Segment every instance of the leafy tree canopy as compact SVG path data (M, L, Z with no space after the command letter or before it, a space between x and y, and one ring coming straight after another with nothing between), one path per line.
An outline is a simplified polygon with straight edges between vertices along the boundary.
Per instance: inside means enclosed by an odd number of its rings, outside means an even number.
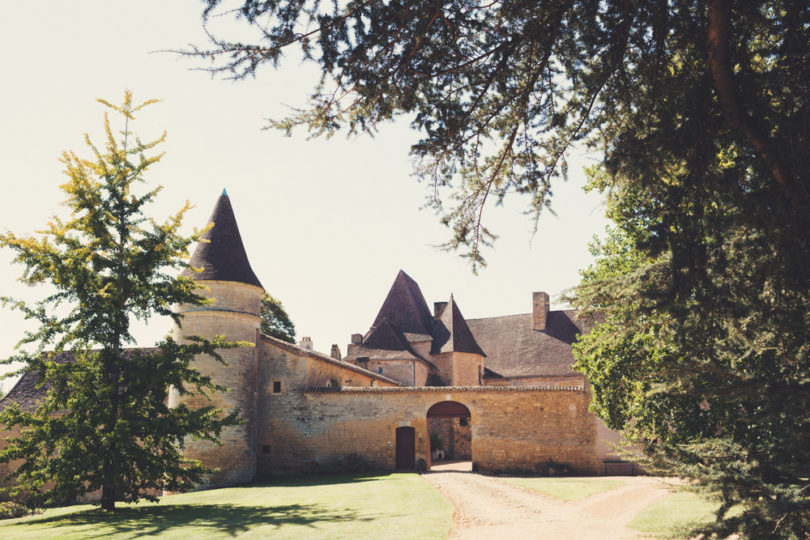
M54 216L38 237L18 237L12 233L0 234L0 244L16 252L14 261L26 267L21 281L31 286L46 284L56 291L35 304L2 297L2 301L40 325L25 335L18 345L36 345L32 353L22 352L3 362L24 361L22 372L37 377L37 386L47 391L35 412L23 411L15 403L0 412L0 424L22 430L0 454L0 461L25 460L10 476L12 496L26 496L33 506L61 502L101 489L101 507L112 511L116 501L154 500L161 490L182 490L193 486L207 469L183 458L181 453L185 436L215 441L223 427L238 422L237 413L224 416L211 406L191 411L184 405L168 408L169 385L181 393L223 390L190 365L196 354L207 354L219 359L215 349L235 345L198 338L183 346L168 337L151 349L126 349L134 340L129 328L133 318L148 320L154 315L169 316L180 322L172 306L181 304L202 305L208 301L195 293L193 280L176 276L188 264L187 249L200 236L183 237L178 232L186 207L161 224L145 216L144 209L156 196L160 188L141 194L137 189L147 169L162 157L147 153L164 140L165 134L153 142L142 142L128 127L135 114L153 100L135 106L128 91L120 107L98 100L118 113L125 125L118 139L105 113L106 144L103 151L86 139L94 157L90 161L67 151L62 157L68 181L62 186L70 216L65 220Z
M566 174L566 151L581 140L603 151L608 172L662 191L675 189L670 178L703 188L709 198L713 189L733 189L767 205L779 205L793 220L806 221L808 159L810 144L807 100L810 63L810 13L805 1L760 0L733 4L728 0L657 1L524 0L513 2L465 0L433 1L207 0L203 18L207 25L218 15L234 16L254 29L255 41L246 41L244 33L231 39L210 33L211 45L183 51L212 61L211 71L237 79L253 76L265 65L277 66L286 48L299 46L305 57L321 66L323 77L310 98L311 107L270 125L288 131L302 125L316 135L331 135L339 129L372 133L378 123L404 114L424 137L412 147L419 176L430 183L429 200L454 233L446 247L463 249L475 265L483 262L481 247L494 237L482 220L487 202L499 202L510 193L524 194L534 215L550 204L552 180ZM661 228L669 226L674 217L662 217Z
M295 344L295 328L288 315L284 309L282 303L266 292L262 297L261 302L261 325L260 329L261 333Z
M604 419L609 427L624 430L628 441L644 451L644 464L653 472L683 477L721 499L718 522L700 531L724 536L738 531L751 538L800 538L810 527L810 357L810 290L797 287L796 276L785 256L775 254L771 232L749 224L743 208L727 198L687 203L681 210L687 215L697 207L714 216L701 217L698 244L704 253L700 279L673 272L673 249L665 249L655 254L641 247L656 229L655 222L637 211L647 202L657 199L648 189L622 187L609 196L609 213L616 224L605 239L591 245L597 261L582 273L582 282L572 293L573 304L601 322L575 345L576 367L588 376L593 392L592 410ZM592 186L606 190L609 179L594 169Z

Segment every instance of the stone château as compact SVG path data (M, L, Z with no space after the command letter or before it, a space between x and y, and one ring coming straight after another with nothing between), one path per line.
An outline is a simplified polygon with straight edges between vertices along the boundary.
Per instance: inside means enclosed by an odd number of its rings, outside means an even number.
M352 334L345 359L335 345L330 355L315 352L307 337L297 346L260 333L260 299L265 290L250 266L228 195L222 192L210 219L213 224L195 250L190 264L202 272L184 274L194 278L214 303L203 306L181 306L183 325L175 329L175 338L224 335L227 340L248 342L255 345L222 351L227 366L204 356L195 360L198 369L229 390L207 397L170 395L170 406L182 401L193 407L213 405L227 412L239 408L246 422L223 430L220 447L205 441L186 441L185 454L219 470L207 482L210 487L242 484L259 477L326 471L348 457L361 460L370 468L388 470L431 467L431 432L444 443L444 458L472 459L474 469L485 472L512 471L547 472L550 464L583 474L618 473L608 442L618 441L617 434L608 430L588 409L590 395L587 379L572 370L572 342L589 328L572 310L551 311L547 293L533 292L531 313L467 320L453 295L429 309L417 282L400 270L368 332ZM0 403L0 407L14 400L30 411L37 406L36 374L27 373Z

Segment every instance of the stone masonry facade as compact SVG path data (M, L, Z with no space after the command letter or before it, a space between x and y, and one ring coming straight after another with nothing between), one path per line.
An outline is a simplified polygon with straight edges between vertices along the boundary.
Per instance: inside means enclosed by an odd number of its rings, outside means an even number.
M441 429L445 443L452 443L453 457L471 459L476 470L484 472L515 471L545 473L563 468L578 474L603 474L613 457L605 442L619 439L588 411L590 395L585 377L571 370L571 344L588 326L577 321L573 312L549 310L547 294L534 293L532 314L465 320L453 296L429 310L417 283L401 270L368 333L352 335L346 359L334 345L329 356L314 351L307 337L297 346L260 333L260 303L264 288L250 267L227 194L222 194L210 219L213 223L192 257L191 266L201 270L188 272L212 302L203 306L181 306L182 326L175 329L175 338L224 336L226 340L243 342L243 346L221 351L225 365L205 356L194 360L196 368L229 390L207 397L170 392L170 405L215 406L227 413L239 409L245 422L222 431L221 446L204 441L185 440L184 454L218 470L201 487L218 487L243 484L257 478L328 471L333 464L352 456L374 469L431 467L430 430ZM26 374L0 404L16 401L32 411L37 401L34 374Z

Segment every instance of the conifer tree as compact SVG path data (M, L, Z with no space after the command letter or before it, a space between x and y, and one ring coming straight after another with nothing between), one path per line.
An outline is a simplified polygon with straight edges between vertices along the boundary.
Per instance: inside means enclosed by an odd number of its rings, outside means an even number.
M591 407L612 429L623 430L626 438L642 455L635 455L650 472L690 479L691 487L720 502L716 521L692 533L717 534L723 538L737 531L747 538L803 538L810 529L810 380L808 373L810 290L796 286L796 277L782 258L775 255L769 236L744 221L743 207L728 198L686 201L682 210L686 216L701 207L716 218L698 220L706 257L703 279L686 279L671 272L675 255L670 247L653 254L647 247L659 233L656 220L642 210L645 204L655 203L656 197L648 189L624 187L609 194L608 213L615 223L606 238L591 245L597 261L582 273L582 283L574 289L571 300L582 312L600 320L591 333L581 337L574 347L577 369L588 375L593 395ZM604 174L595 174L592 186L605 190L611 184Z
M145 172L162 157L152 151L166 136L144 143L128 128L136 113L155 100L135 105L129 91L119 106L98 100L118 114L124 125L118 139L105 112L106 143L102 151L84 136L94 156L90 161L68 151L62 157L68 181L62 186L70 215L65 220L55 216L37 237L20 237L10 233L0 235L0 245L16 251L15 261L26 267L21 280L29 286L48 285L53 292L35 304L3 297L3 303L21 311L26 318L39 322L38 328L27 333L17 345L33 347L5 361L23 361L22 371L37 377L38 385L47 392L33 413L12 405L0 413L0 424L22 430L0 454L0 462L22 459L24 463L10 475L12 496L25 496L35 506L68 501L89 492L101 490L100 506L112 511L117 501L155 500L161 490L185 490L193 485L207 469L182 457L183 438L192 437L216 441L222 427L238 422L238 412L225 416L213 406L191 411L184 405L168 408L168 392L171 385L181 393L222 390L190 365L195 354L217 355L217 348L233 346L222 341L197 338L185 346L168 337L150 349L132 349L131 323L136 319L146 321L155 316L169 316L182 323L174 307L181 304L202 305L207 301L196 293L193 280L177 276L188 264L187 249L200 235L186 237L177 233L187 206L161 224L146 216L145 208L158 194L160 187L140 194Z

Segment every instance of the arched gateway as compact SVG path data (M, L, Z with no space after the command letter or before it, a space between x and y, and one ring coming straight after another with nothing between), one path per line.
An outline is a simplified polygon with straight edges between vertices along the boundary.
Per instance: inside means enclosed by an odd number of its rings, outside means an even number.
M442 401L431 406L426 413L430 444L428 453L431 463L447 460L460 461L472 461L472 442L470 421L471 415L470 411L464 404L453 401Z
M463 404L453 401L444 401L435 404L428 409L427 414L427 418L470 418L471 414L468 408Z

